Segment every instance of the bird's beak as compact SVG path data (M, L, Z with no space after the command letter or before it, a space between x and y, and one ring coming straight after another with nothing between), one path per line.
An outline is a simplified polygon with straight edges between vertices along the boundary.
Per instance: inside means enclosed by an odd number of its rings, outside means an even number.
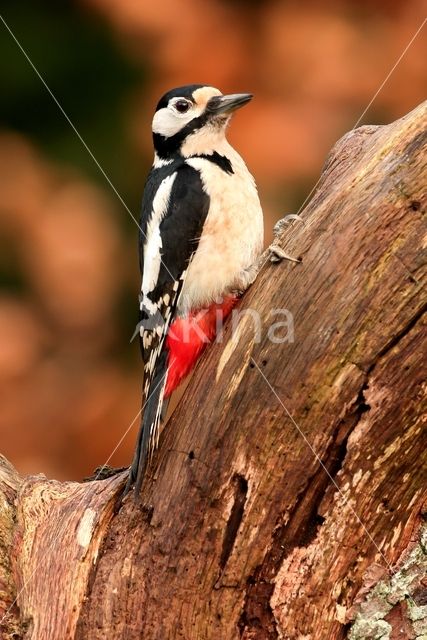
M211 113L217 115L230 113L248 103L253 97L253 95L248 93L243 93L239 94L232 94L212 97L207 104L207 110Z

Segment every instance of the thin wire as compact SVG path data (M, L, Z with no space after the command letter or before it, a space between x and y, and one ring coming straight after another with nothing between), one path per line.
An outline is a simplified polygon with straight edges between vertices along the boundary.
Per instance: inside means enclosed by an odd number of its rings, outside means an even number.
M0 15L0 19L33 70L53 100L68 123L95 164L106 180L109 185L146 240L146 235L141 228L139 223L112 182L108 175L99 162L66 112L29 56L1 14ZM161 258L161 262L173 280L174 279L166 264L165 264Z
M358 126L373 103L386 84L396 68L398 66L412 44L417 37L427 21L427 17L426 17L403 51L394 65L387 75L383 82L378 89L365 109L359 118L353 126L352 129L354 129Z
M0 13L0 18L7 30L41 82L57 106L92 159L122 204L139 228L139 223L133 215L120 194L103 168L100 164L83 138L46 82L13 32L1 14Z
M413 36L395 63L378 89L360 116L352 127L352 131L358 126L377 97L382 90L401 61L421 31L427 21L427 17L426 17ZM309 193L299 208L296 214L299 214L308 202L322 179L322 174L309 192Z
M102 472L102 469L107 466L111 459L122 443L138 418L139 418L146 403L139 409L139 410L126 430L105 462L99 469L99 470L95 477L92 481L98 480L99 476Z
M300 434L318 462L325 472L339 494L344 499L344 504L348 506L381 556L389 569L392 573L392 567L378 546L367 528L357 513L351 505L346 497L342 492L336 482L311 444L283 402L253 357L251 357L251 360L274 395L279 402L289 418Z

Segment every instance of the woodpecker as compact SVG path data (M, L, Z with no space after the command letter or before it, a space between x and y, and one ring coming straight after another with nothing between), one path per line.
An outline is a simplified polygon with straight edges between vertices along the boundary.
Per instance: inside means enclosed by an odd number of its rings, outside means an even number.
M255 182L242 158L226 140L226 130L233 112L249 102L253 96L248 93L224 95L213 86L194 84L173 89L164 95L157 104L152 123L154 162L146 182L142 202L139 241L139 252L141 276L139 335L144 366L143 413L134 456L124 494L134 487L135 497L139 494L147 464L157 446L162 412L170 395L192 368L206 345L215 338L219 317L225 319L242 293L256 277L256 261L263 249L263 216Z

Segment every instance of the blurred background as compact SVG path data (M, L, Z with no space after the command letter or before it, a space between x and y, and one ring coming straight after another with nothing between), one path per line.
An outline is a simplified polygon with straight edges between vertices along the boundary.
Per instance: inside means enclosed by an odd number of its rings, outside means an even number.
M107 460L136 415L140 405L141 367L137 342L129 343L137 320L138 269L137 228L128 211L138 219L142 186L152 158L150 126L153 109L160 95L172 87L193 82L212 84L225 92L253 91L256 99L235 117L228 135L256 176L265 213L268 240L273 222L285 213L297 211L316 181L329 149L357 120L424 19L427 5L422 0L337 0L294 2L274 0L164 0L158 3L141 0L85 0L64 2L2 0L0 13L117 190L116 194L0 20L0 448L22 474L40 472L59 479L79 479ZM363 119L363 123L387 123L405 114L427 97L427 30L425 26ZM137 420L109 461L113 465L129 464L138 424Z

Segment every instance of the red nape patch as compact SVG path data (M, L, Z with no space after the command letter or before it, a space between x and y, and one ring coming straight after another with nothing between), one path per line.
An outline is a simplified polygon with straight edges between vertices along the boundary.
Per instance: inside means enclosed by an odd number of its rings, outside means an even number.
M190 372L206 346L213 341L219 329L239 299L234 296L229 296L221 303L214 303L207 308L195 312L186 317L175 320L170 327L166 341L166 346L169 351L168 364L168 373L165 391L165 398L170 395Z

